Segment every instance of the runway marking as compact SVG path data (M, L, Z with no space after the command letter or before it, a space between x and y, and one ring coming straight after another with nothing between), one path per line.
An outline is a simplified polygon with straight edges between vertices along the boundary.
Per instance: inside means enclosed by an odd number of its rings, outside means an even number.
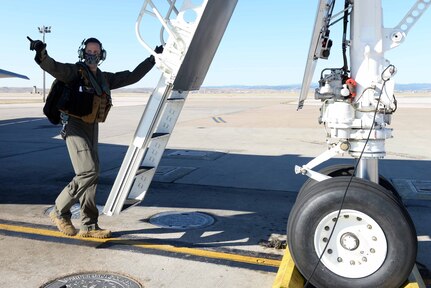
M212 117L213 120L217 123L226 123L226 122L223 118L219 117Z
M18 121L12 122L1 124L0 125L1 126L6 126L10 125L19 124L31 122L40 121L44 119L34 119L32 120L28 120Z
M77 240L105 244L113 244L126 245L140 248L157 250L190 255L208 258L232 261L237 262L251 264L274 267L279 267L281 263L281 260L254 257L236 254L219 252L186 247L177 247L172 245L162 244L154 244L141 242L137 242L137 240L112 238L101 239L93 238L76 237L67 236L58 231L28 227L6 224L0 224L0 230L4 230L14 232L44 236L72 239Z

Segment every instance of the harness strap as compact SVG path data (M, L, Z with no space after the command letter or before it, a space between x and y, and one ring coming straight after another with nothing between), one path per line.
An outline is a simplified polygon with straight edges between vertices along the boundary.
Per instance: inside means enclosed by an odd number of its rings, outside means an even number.
M63 140L65 140L67 135L66 131L66 127L68 123L69 117L69 115L63 112L62 111L60 115L62 126L62 130L61 128L60 134Z

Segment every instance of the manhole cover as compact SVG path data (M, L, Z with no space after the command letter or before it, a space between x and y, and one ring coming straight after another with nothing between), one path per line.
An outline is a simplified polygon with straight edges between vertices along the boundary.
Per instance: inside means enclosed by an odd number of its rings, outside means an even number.
M164 212L155 215L150 218L149 222L154 225L165 228L178 229L192 229L205 227L214 224L214 218L207 214L199 212Z
M79 219L80 217L80 205L77 203L72 206L70 210L71 210L72 215L71 218L74 219ZM100 216L104 215L103 214L103 206L101 206L97 205L96 207L98 208ZM54 207L55 206L52 206L46 209L44 214L47 215L51 212Z
M41 288L62 288L83 287L102 288L106 287L113 288L143 288L140 284L134 280L122 275L117 274L96 272L94 273L85 273L75 274L59 278L49 283L42 286Z

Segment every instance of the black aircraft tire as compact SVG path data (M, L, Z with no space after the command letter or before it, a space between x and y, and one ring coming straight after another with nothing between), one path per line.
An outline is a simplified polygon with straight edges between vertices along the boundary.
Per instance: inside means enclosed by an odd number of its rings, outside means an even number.
M318 171L320 173L331 177L348 176L352 175L354 171L354 166L349 164L337 164L339 165L334 165L326 167ZM400 203L402 200L398 193L392 184L383 176L379 175L379 184L383 187L392 192L393 196L397 199ZM298 193L297 198L298 199L308 192L312 186L319 182L309 177L304 183Z
M309 278L316 265L318 266L309 282L317 287L374 287L389 288L400 287L408 277L416 260L417 246L416 232L412 221L406 209L381 186L359 178L353 178L343 204L341 214L326 250L324 250L332 228L325 230L328 226L332 227L338 213L345 192L345 188L351 177L341 176L325 180L311 187L304 197L297 200L289 216L288 223L288 243L289 249L296 266L305 278ZM321 251L325 251L320 263L318 264Z

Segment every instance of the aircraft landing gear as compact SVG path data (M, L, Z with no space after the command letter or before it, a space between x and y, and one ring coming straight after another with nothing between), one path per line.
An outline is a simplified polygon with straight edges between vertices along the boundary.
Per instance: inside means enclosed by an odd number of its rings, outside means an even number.
M380 185L363 179L354 177L345 196L345 191L351 176L338 176L323 181L315 185L308 185L297 200L289 216L288 227L288 244L293 258L299 271L316 287L399 287L408 277L414 266L417 252L417 243L415 227L406 209L394 194ZM344 204L340 211L340 203Z

